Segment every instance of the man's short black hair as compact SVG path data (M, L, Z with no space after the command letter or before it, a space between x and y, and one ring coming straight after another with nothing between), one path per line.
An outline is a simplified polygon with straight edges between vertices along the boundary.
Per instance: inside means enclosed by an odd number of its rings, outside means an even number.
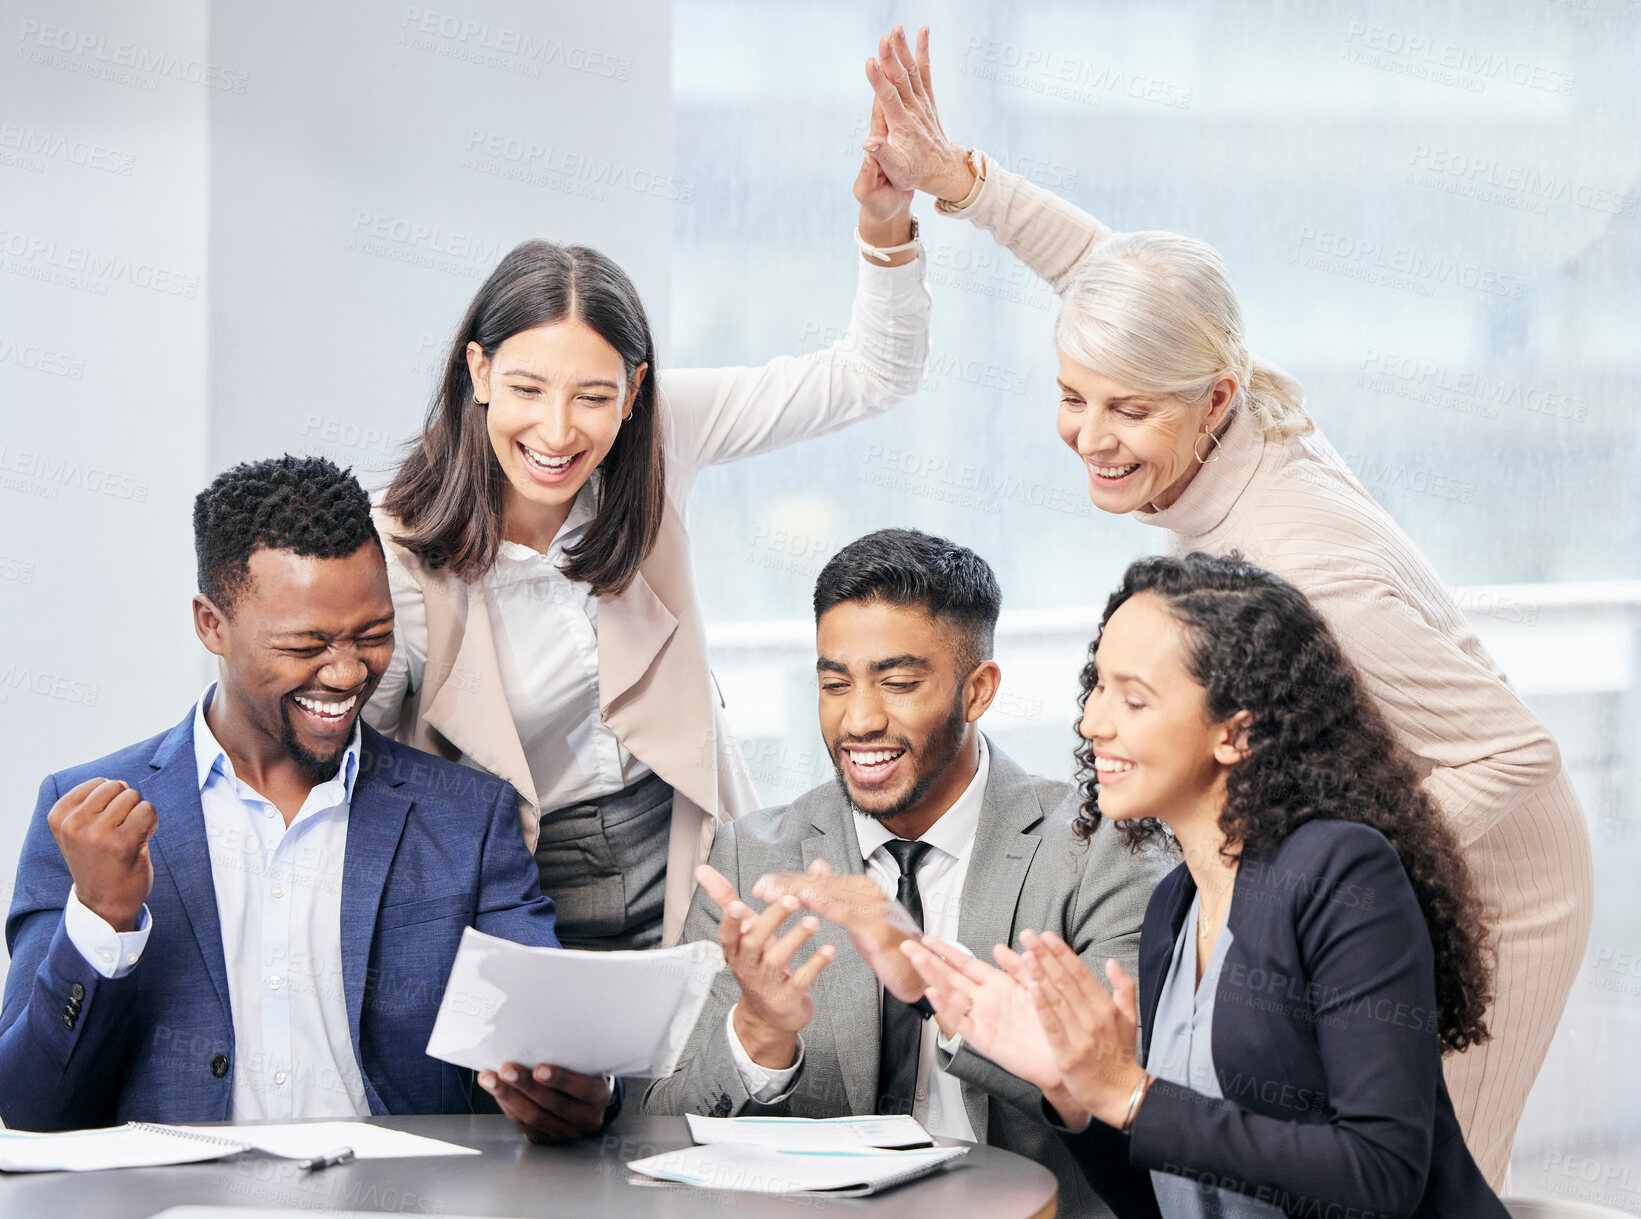
M974 552L948 540L909 529L885 529L868 534L843 547L821 570L813 596L816 624L827 611L844 601L883 602L899 606L917 606L956 632L959 664L965 674L993 656L995 631L1002 604L1001 590L990 566Z
M248 559L259 548L289 551L304 557L346 558L370 541L382 547L372 519L369 497L350 470L343 471L326 458L286 455L282 457L238 465L224 472L196 497L193 518L200 591L227 614L249 581Z

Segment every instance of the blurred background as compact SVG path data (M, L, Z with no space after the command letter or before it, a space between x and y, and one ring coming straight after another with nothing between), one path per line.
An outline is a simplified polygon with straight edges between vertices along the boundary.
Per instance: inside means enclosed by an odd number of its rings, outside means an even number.
M870 105L862 65L889 24L933 25L934 85L947 132L1121 229L1174 228L1217 245L1238 283L1253 349L1301 378L1323 431L1444 576L1512 681L1556 734L1584 802L1596 848L1598 909L1587 957L1516 1145L1514 1191L1641 1208L1641 640L1641 482L1634 476L1641 409L1641 1L1529 0L1489 4L744 3L290 2L274 10L198 0L0 2L0 522L0 874L9 880L40 777L174 724L210 674L189 626L191 496L227 464L289 451L326 453L380 487L420 420L452 329L476 286L511 245L534 235L601 246L632 273L652 313L662 366L746 364L827 345L845 326L856 273L851 190ZM1003 692L984 726L1018 760L1069 778L1076 675L1101 606L1127 562L1164 544L1159 532L1091 509L1079 465L1054 436L1053 295L987 237L919 202L934 311L931 367L922 393L887 417L814 444L706 473L690 514L717 675L764 799L780 803L831 776L815 725L810 593L817 571L841 544L882 525L911 525L960 540L991 560L1004 587Z

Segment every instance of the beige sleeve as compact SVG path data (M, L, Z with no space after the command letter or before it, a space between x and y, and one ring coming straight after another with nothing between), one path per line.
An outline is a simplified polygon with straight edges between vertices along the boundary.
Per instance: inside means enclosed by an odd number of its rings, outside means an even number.
M1305 590L1334 631L1401 742L1421 761L1428 773L1424 784L1467 848L1512 811L1525 797L1549 784L1561 770L1560 751L1550 734L1501 676L1460 648L1448 635L1435 628L1386 581L1361 577L1326 582Z
M1075 273L1093 247L1111 235L1112 230L1076 206L1019 175L1005 169L981 152L986 177L974 202L966 208L946 213L968 219L1026 264L1062 296Z

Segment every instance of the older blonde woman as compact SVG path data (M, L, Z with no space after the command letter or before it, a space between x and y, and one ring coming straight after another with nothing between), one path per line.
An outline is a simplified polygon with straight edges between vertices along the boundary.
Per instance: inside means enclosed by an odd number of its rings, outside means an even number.
M1426 790L1456 832L1482 894L1497 947L1496 1001L1488 1017L1492 1041L1447 1060L1447 1078L1468 1145L1490 1183L1502 1184L1517 1124L1560 1017L1588 936L1593 884L1587 825L1554 740L1507 684L1418 548L1369 495L1310 419L1299 384L1248 352L1240 306L1216 251L1189 238L1163 232L1116 234L1086 213L944 137L933 100L925 28L914 53L897 27L866 70L887 121L887 134L864 141L892 183L935 195L938 211L967 218L1024 261L1064 298L1059 325L1059 434L1085 465L1093 504L1168 530L1175 551L1239 552L1305 591L1336 633L1398 737L1421 764Z

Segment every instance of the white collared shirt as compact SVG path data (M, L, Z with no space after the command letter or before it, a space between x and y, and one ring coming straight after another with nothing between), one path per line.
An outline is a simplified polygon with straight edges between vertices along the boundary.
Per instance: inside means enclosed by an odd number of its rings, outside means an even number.
M545 812L617 792L649 774L651 769L633 756L601 719L597 635L598 603L588 583L569 580L564 573L565 551L581 540L596 515L600 480L596 471L574 499L568 516L545 553L516 542L502 541L495 562L482 578L508 707L526 757L539 808ZM373 724L387 731L407 688L420 689L425 673L428 647L426 610L419 586L388 547L387 566L396 612L394 657L367 710Z
M969 785L950 807L919 839L935 848L926 853L916 870L925 932L957 945L963 891L989 773L989 748L981 734L978 768ZM955 1053L962 1038L944 1039L934 1018L925 1019L912 1114L931 1134L978 1142L963 1101L961 1081L940 1069L936 1062L936 1046ZM879 820L856 811L852 814L862 856L869 874L887 897L895 898L901 869L884 845L895 837ZM774 1070L754 1064L734 1032L731 1008L729 1044L740 1075L756 1101L766 1104L783 1098L801 1068L803 1053L801 1037L797 1057L790 1069Z
M362 1075L354 1054L343 987L341 952L341 892L351 798L358 770L361 731L357 723L336 775L313 788L288 828L274 805L236 776L228 756L209 729L205 715L214 683L197 704L194 728L195 756L223 945L235 1042L232 1120L369 1116Z

